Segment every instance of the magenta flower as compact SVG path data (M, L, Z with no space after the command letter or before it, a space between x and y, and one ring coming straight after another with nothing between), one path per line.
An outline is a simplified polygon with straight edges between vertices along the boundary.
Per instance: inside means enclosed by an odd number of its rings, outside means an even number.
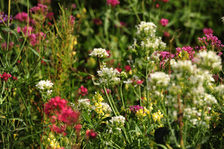
M93 19L94 24L99 25L103 24L102 23L102 20L97 18Z
M24 12L21 12L19 13L13 18L21 22L26 21L28 18L28 14Z
M118 0L107 0L107 5L111 5L111 6L115 7L115 6L120 4L120 1Z
M169 22L169 20L164 18L163 17L160 21L160 24L165 27L165 25L166 27Z
M210 28L205 28L204 27L203 32L205 35L208 34L213 34L213 30Z
M141 106L139 105L133 105L129 107L131 111L135 113L136 112L141 109L145 109Z
M127 72L129 72L131 70L131 66L129 65L127 65L124 67Z
M88 94L88 89L83 86L81 86L78 90L78 94L84 96Z
M1 73L0 76L5 82L9 80L8 79L12 77L12 75L8 73L4 72L1 76Z

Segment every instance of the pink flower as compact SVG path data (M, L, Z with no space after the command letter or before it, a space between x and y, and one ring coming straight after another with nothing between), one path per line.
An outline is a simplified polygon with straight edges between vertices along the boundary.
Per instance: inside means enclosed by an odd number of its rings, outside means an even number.
M166 38L170 37L170 33L168 32L164 32L163 36L164 34L164 37L168 37Z
M39 3L40 4L36 4L38 5L33 7L30 9L30 12L36 13L41 12L42 13L46 13L48 10L47 6Z
M169 0L163 0L164 4L165 3L169 2Z
M115 6L120 4L120 1L118 0L107 0L107 5L111 5L111 6L115 7Z
M53 20L54 14L53 12L49 12L46 16L46 18L50 19L48 20Z
M65 99L61 99L61 98L57 96L58 97L52 98L51 99L51 100L46 103L45 102L44 109L45 114L49 116L55 113L55 112L59 113L58 112L60 113L61 110L67 107L67 101Z
M74 10L76 8L76 4L73 4L71 5Z
M83 86L81 86L78 90L78 94L84 96L88 94L88 89Z
M124 67L127 72L129 72L131 70L131 66L129 65L127 65Z
M111 92L111 90L110 89L106 89L107 94L110 94ZM104 90L103 89L101 90L103 94L105 94Z
M33 30L33 29L30 25L29 27L25 26L26 27L22 28L22 32L23 32L25 36L30 36Z
M157 8L161 7L160 6L157 2L156 7Z
M203 32L205 35L208 34L213 34L213 30L210 28L205 28L204 27Z
M139 85L140 85L145 81L139 80L138 80L135 82Z
M28 14L24 12L21 12L17 14L14 18L19 21L22 22L27 20L28 18Z
M89 130L86 130L86 137L88 138L95 139L97 137L97 133L95 132L93 131L95 130L90 129L92 130L87 129Z
M160 20L160 24L165 27L165 25L166 27L169 21L168 19L163 18Z
M77 124L74 128L75 128L75 129L78 134L81 130L82 126L81 124Z
M72 26L75 22L75 17L71 15L70 18L70 23Z
M122 69L118 67L114 69L118 70L117 71L121 73L122 71Z
M14 80L18 80L18 78L14 76L11 78Z
M139 105L133 105L129 107L131 111L135 113L136 112L141 109L143 109L145 108Z
M5 72L1 75L0 76L5 82L9 80L8 79L12 77L12 75L8 73Z
M102 23L101 19L96 18L94 19L93 20L94 24L99 25L103 24Z
M76 123L79 117L79 112L76 112L71 109L73 108L67 107L65 108L63 108L60 113L59 115L58 113L58 120L62 121L63 122L68 125L72 125L72 124Z

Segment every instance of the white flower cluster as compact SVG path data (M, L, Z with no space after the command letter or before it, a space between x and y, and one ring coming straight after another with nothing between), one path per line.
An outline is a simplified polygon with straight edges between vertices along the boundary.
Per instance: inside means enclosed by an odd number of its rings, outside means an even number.
M137 34L138 34L142 33L147 34L151 36L155 36L156 29L157 27L154 23L150 22L146 22L142 21L141 22L137 27Z
M171 62L170 62L172 69L173 67L174 72L183 74L187 75L185 74L193 74L196 70L196 66L192 64L193 63L189 60L180 60L176 62L175 60L171 60Z
M103 67L101 70L97 71L98 75L100 78L100 83L116 83L120 82L120 80L119 75L120 75L119 71L118 71L115 69L111 68Z
M104 58L109 56L109 55L105 49L99 48L94 48L92 52L91 51L90 56L96 56L94 57Z
M112 124L116 126L124 126L125 121L125 117L121 115L120 116L116 116L112 117L110 121L111 123Z
M208 121L212 118L208 115L208 113L207 112L202 114L202 112L194 107L190 108L192 107L187 107L189 108L185 108L184 111L184 117L188 119L189 119L190 122L194 125L200 125L200 124L205 126L208 127L209 127Z
M224 24L224 15L221 19Z
M50 95L52 92L51 88L53 87L53 83L49 80L43 80L39 81L36 85L36 86L41 92L46 91L47 95Z
M216 104L217 102L216 98L214 96L210 94L205 93L204 98L205 103L208 105Z
M161 39L161 37L157 38L147 38L145 41L141 41L141 46L147 48L157 49L161 49L161 50L166 48L166 43L164 43Z
M220 96L224 96L224 85L222 84L216 87L215 88L215 92Z
M164 87L168 86L168 85L170 81L170 77L169 75L164 73L165 72L154 72L156 73L151 73L150 76L150 82L153 86L157 86L162 87L160 86Z
M197 64L201 67L208 70L213 70L211 71L217 72L221 70L222 68L221 61L221 57L216 54L215 52L211 51L207 51L203 50L205 51L201 51L196 55L196 59L198 59Z
M111 113L112 111L111 107L106 103L102 102L101 104L102 106L102 110L106 113Z
M85 108L89 109L90 107L90 100L88 99L81 99L79 100L78 101L78 106L81 108Z

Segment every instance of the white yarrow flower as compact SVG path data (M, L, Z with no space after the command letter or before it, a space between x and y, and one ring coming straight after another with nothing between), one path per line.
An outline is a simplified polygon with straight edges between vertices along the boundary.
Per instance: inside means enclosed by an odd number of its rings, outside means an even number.
M92 52L91 51L90 56L96 56L94 57L104 58L109 56L109 55L105 49L99 48L94 48Z
M51 81L47 80L42 80L38 82L36 86L37 88L41 90L46 90L44 89L48 90L52 88L53 87L53 83Z

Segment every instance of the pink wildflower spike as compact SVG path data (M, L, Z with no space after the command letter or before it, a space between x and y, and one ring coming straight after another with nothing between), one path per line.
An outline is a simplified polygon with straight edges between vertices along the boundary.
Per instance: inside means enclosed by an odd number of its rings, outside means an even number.
M170 38L170 33L168 32L164 32L163 36L168 38L169 36Z
M93 19L94 24L99 25L103 24L102 23L102 20L97 18Z
M140 85L145 81L139 80L138 80L135 82L139 85Z
M86 88L82 85L78 90L78 94L84 96L88 94L88 89Z
M210 28L205 28L204 27L203 32L205 35L208 34L213 34L213 30Z
M86 130L86 137L88 138L95 139L97 137L97 133L96 132L95 133L93 129L89 130L90 129Z
M160 24L165 27L165 25L166 27L169 21L168 19L163 18L160 20Z
M28 18L28 14L24 12L21 12L19 13L13 18L21 22L26 21Z
M120 1L118 0L107 0L107 5L111 5L111 6L115 7L115 6L120 4Z
M117 71L121 73L122 71L122 69L118 67L114 69L118 70Z
M124 67L127 72L129 72L131 70L131 66L129 65L127 65Z
M169 0L163 0L164 4L165 3L169 2Z

